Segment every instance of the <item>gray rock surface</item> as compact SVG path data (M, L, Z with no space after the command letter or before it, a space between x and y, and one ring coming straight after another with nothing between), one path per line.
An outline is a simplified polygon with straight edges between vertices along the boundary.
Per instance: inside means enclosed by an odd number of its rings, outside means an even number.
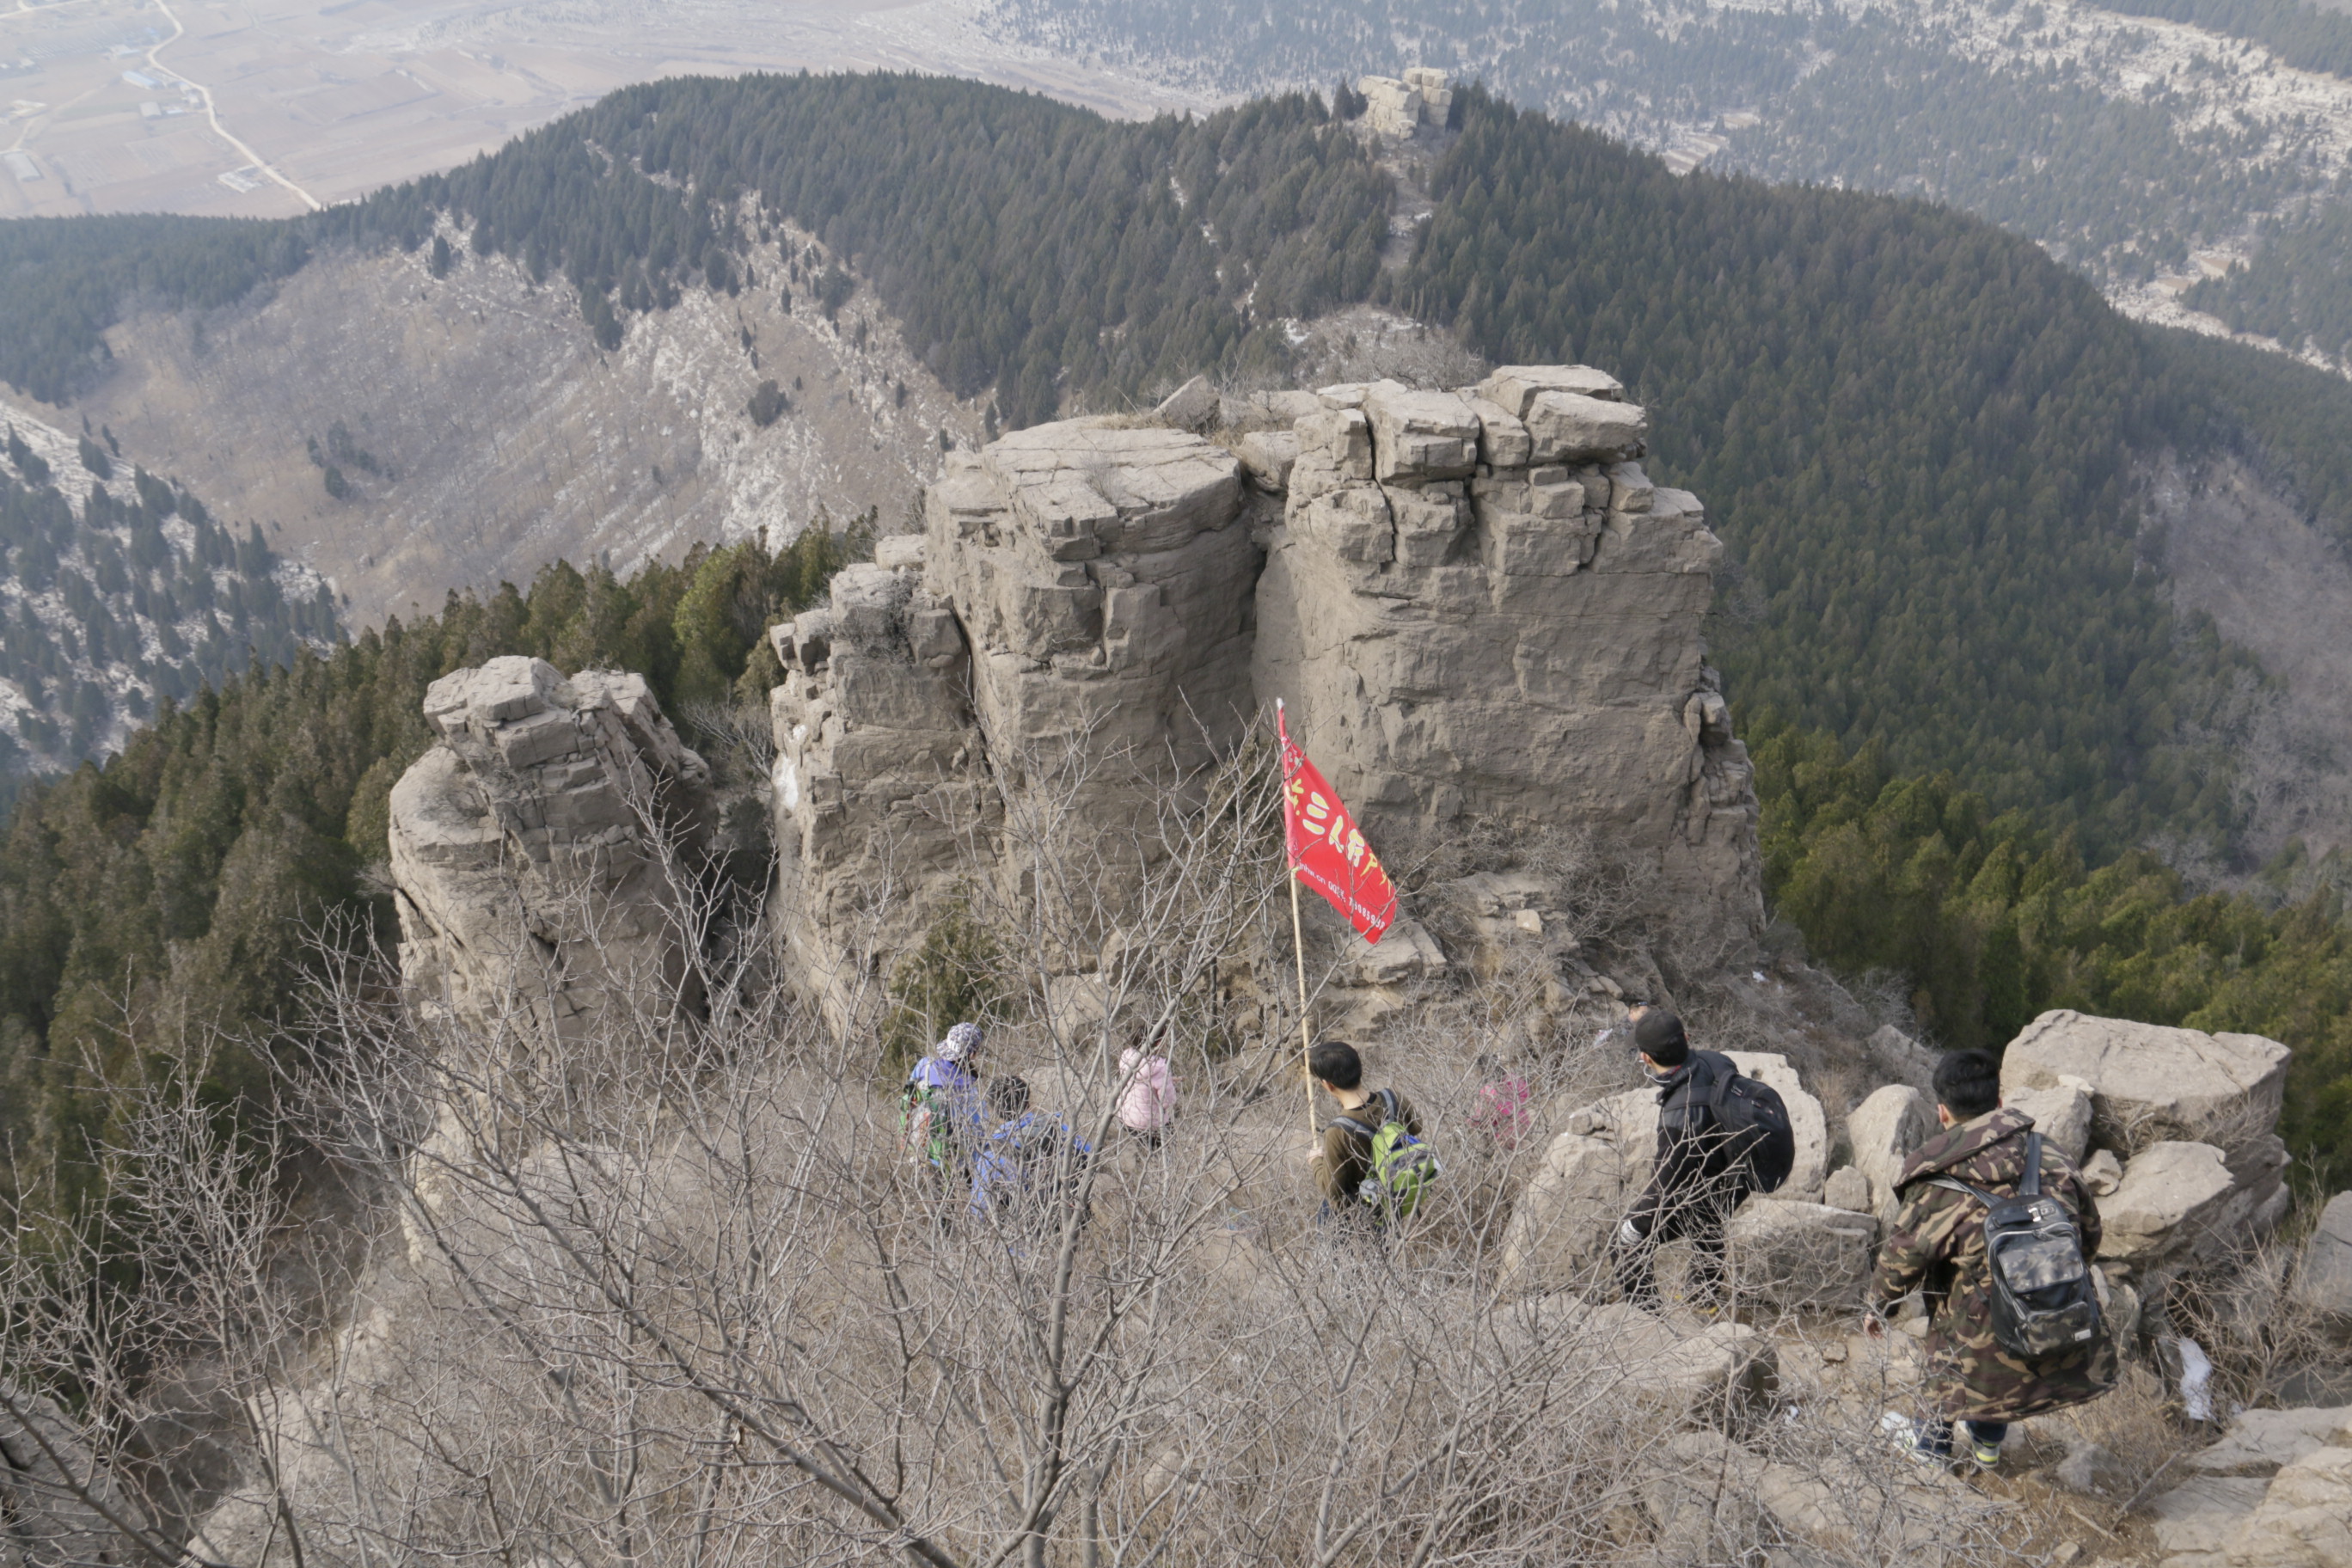
M2240 1194L2219 1148L2203 1143L2163 1142L2145 1149L2127 1163L2119 1187L2098 1204L2105 1231L2099 1256L2143 1268L2186 1258L2212 1255L2234 1238L2234 1223L2245 1216L2231 1202Z
M2352 1320L2352 1191L2334 1195L2323 1210L2317 1225L2302 1251L2294 1287L2296 1300L2337 1319Z
M1831 1206L1863 1215L1874 1215L1868 1179L1854 1165L1845 1165L1832 1172L1824 1183L1823 1202Z
M2092 1117L2092 1098L2086 1083L2071 1076L2050 1087L2020 1089L2002 1096L2005 1104L2028 1113L2046 1142L2063 1151L2078 1165L2086 1156Z
M2093 1142L2126 1155L2158 1141L2200 1142L2222 1148L2234 1168L2261 1157L2280 1113L2290 1051L2275 1041L2252 1035L2217 1034L2095 1017L2061 1009L2041 1015L2009 1045L2003 1057L2001 1084L2005 1095L2056 1088L2069 1076L2087 1084L2093 1100Z
M1606 374L1581 367L1510 367L1469 398L1384 382L1219 399L1181 388L1153 424L1095 417L1039 426L950 458L926 499L924 539L837 577L830 603L771 633L788 678L775 694L778 835L789 858L777 903L795 969L816 993L921 931L957 878L990 875L1005 819L980 786L1016 798L1054 767L1075 762L1088 775L1064 851L1081 863L1143 806L1138 774L1167 778L1228 754L1250 721L1280 697L1300 738L1372 837L1485 816L1513 826L1592 832L1647 870L1646 893L1694 952L1746 942L1762 923L1752 774L1699 637L1719 548L1693 496L1651 486L1619 439L1580 467L1528 463L1536 444L1518 410L1570 398L1621 435L1647 418ZM1365 995L1443 968L1446 954L1407 931L1390 952L1354 955ZM1816 1138L1793 1192L1816 1197L1823 1172ZM978 835L940 832L939 821L994 812ZM1175 425L1227 420L1216 442Z
M1784 1309L1853 1310L1861 1304L1871 1269L1876 1226L1869 1216L1829 1205L1775 1198L1754 1198L1745 1203L1733 1217L1728 1229L1730 1267L1737 1291Z
M792 622L786 679L770 694L776 751L772 785L780 874L773 918L802 986L842 1016L873 963L913 946L950 895L961 869L964 830L992 820L994 797L981 783L982 746L968 701L969 658L954 613L920 589L915 563L893 569L878 564L845 567L832 582L829 604ZM952 504L958 490L942 485L933 504Z
M2221 1441L2189 1457L2185 1468L2201 1475L2268 1477L2320 1448L2352 1442L2352 1406L2339 1407L2242 1411L2231 1422Z
M390 861L403 930L402 970L411 987L488 1036L519 1028L569 1036L607 1005L658 1006L684 994L685 964L673 921L675 880L665 868L665 842L689 865L709 829L709 769L677 737L640 676L586 670L568 680L547 662L516 656L445 676L429 687L423 710L441 742L408 770L391 793Z
M2084 1495L2105 1496L2117 1493L2128 1481L2128 1470L2112 1451L2096 1443L2078 1438L2070 1442L2066 1455L2052 1471L2052 1479L2059 1487Z
M1882 1226L1890 1226L1900 1205L1895 1184L1908 1156L1935 1134L1938 1126L1925 1096L1907 1084L1894 1084L1876 1089L1847 1116L1847 1134L1855 1167L1869 1184L1872 1210Z
M1647 1180L1654 1152L1658 1110L1654 1090L1636 1089L1612 1097L1571 1114L1566 1130L1554 1139L1516 1204L1504 1237L1502 1273L1517 1289L1545 1289L1595 1286L1604 1274L1609 1238L1632 1197Z
M2225 1548L2229 1568L2339 1568L2352 1562L2352 1446L2332 1446L2314 1450L2282 1468L2271 1481L2259 1505L2243 1520Z
M2158 1550L2167 1568L2227 1568L2227 1549L2243 1521L2260 1506L2268 1489L2268 1481L2249 1478L2198 1477L2151 1500L2147 1508L2153 1520Z
M1325 410L1296 422L1299 447L1257 588L1251 684L1259 701L1287 700L1293 730L1370 830L1412 818L1440 827L1466 816L1593 832L1659 871L1653 896L1700 945L1713 936L1745 938L1759 927L1751 773L1698 637L1720 546L1687 493L1653 489L1632 465L1612 474L1596 462L1631 447L1580 452L1581 468L1546 460L1536 439L1531 467L1496 468L1486 455L1517 457L1522 410L1551 398L1601 410L1622 436L1645 418L1632 404L1546 384L1560 381L1607 392L1614 382L1580 367L1512 368L1483 382L1472 400L1385 384L1324 389Z

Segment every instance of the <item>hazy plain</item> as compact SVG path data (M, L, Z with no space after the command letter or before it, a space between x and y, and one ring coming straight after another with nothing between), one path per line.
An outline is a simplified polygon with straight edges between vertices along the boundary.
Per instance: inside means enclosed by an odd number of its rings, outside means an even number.
M896 69L967 76L1032 89L1125 116L1196 102L1177 90L986 38L955 0L0 0L0 217L143 210L262 217L351 199L382 184L453 165L627 83L681 74Z

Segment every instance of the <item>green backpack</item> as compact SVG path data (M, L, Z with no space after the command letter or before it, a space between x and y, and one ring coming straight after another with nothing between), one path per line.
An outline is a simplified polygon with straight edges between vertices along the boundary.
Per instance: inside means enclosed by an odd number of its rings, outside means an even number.
M909 1082L903 1089L901 1106L901 1138L908 1155L942 1172L948 1167L950 1154L951 1115L947 1096L936 1087Z
M1335 1117L1334 1121L1368 1140L1370 1149L1369 1173L1359 1184L1358 1196L1367 1205L1381 1211L1386 1216L1401 1219L1411 1215L1429 1185L1443 1173L1439 1160L1432 1146L1413 1135L1401 1119L1395 1093L1385 1088L1376 1092L1384 1115L1376 1128L1347 1116Z

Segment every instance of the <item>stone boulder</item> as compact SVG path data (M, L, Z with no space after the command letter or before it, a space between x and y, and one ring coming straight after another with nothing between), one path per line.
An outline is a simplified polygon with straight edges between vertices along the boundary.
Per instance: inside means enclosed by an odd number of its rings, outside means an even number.
M520 1028L573 1037L612 1005L657 1012L695 1005L676 919L681 865L691 872L711 824L708 767L677 735L640 676L586 670L568 679L546 661L511 656L441 678L428 689L423 710L440 740L391 791L390 862L403 931L403 976L419 995L486 1036Z
M1874 1214L1868 1181L1855 1166L1846 1164L1832 1172L1824 1183L1823 1202L1832 1207L1861 1215L1870 1215Z
M2094 1105L2088 1084L2071 1077L2052 1087L2021 1089L2003 1095L2003 1104L2029 1114L2047 1143L2064 1152L2078 1167L2086 1157Z
M2144 1150L2126 1163L2122 1183L2098 1205L2104 1230L2100 1256L2145 1268L2164 1263L2215 1255L2230 1244L2246 1215L2233 1202L2241 1194L2219 1149L2203 1143L2163 1142Z
M1632 1199L1647 1181L1654 1152L1658 1110L1654 1090L1636 1089L1612 1097L1571 1114L1567 1130L1555 1138L1516 1204L1503 1240L1502 1272L1505 1281L1520 1289L1595 1289L1606 1279L1609 1239Z
M2294 1296L2300 1303L2338 1320L2352 1320L2352 1191L2336 1194L2324 1208L2318 1223L2301 1253L2294 1285Z
M2242 1522L2225 1548L2228 1568L2339 1568L2352 1562L2352 1445L2321 1447L2281 1468L2270 1483L2259 1506Z
M2323 1447L2352 1441L2352 1406L2338 1407L2242 1411L2231 1423L2221 1442L2188 1456L2186 1468L2203 1475L2268 1477Z
M1938 1131L1934 1112L1923 1093L1906 1084L1894 1084L1876 1089L1847 1116L1847 1132L1854 1164L1868 1183L1872 1210L1882 1228L1892 1225L1900 1205L1895 1184L1909 1157Z
M1784 1309L1852 1310L1860 1307L1872 1268L1876 1227L1869 1216L1823 1205L1774 1198L1748 1200L1733 1216L1728 1230L1731 1277L1738 1293Z
M2280 1114L2290 1051L2284 1046L2262 1037L2158 1026L2060 1010L2042 1014L2008 1045L2002 1060L2001 1085L2005 1096L2061 1088L2069 1078L2086 1085L2093 1102L2092 1142L2126 1155L2161 1141L2204 1142L2221 1149L2234 1169L2268 1158L2266 1148Z

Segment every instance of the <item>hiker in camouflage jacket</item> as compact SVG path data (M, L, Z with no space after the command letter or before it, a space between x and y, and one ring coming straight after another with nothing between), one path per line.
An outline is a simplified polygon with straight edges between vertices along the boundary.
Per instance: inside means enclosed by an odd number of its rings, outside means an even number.
M1879 1313L1916 1289L1923 1291L1933 1320L1927 1344L1936 1426L1949 1435L1949 1422L1966 1420L1980 1438L2012 1421L2093 1399L2112 1385L2116 1376L2115 1347L2104 1332L2087 1346L2030 1361L2008 1354L1994 1341L1990 1284L1981 1227L1986 1207L1975 1197L1935 1184L1941 1175L2003 1197L2013 1194L2023 1176L2031 1117L2020 1110L1998 1108L1997 1065L1980 1052L1948 1056L1937 1073L1938 1112L1946 1130L1910 1155L1896 1184L1903 1201L1891 1232L1880 1247L1869 1300ZM2095 1257L2103 1234L2095 1204L2072 1160L2046 1139L2042 1145L2041 1187L2072 1212L2080 1225L2084 1256Z

